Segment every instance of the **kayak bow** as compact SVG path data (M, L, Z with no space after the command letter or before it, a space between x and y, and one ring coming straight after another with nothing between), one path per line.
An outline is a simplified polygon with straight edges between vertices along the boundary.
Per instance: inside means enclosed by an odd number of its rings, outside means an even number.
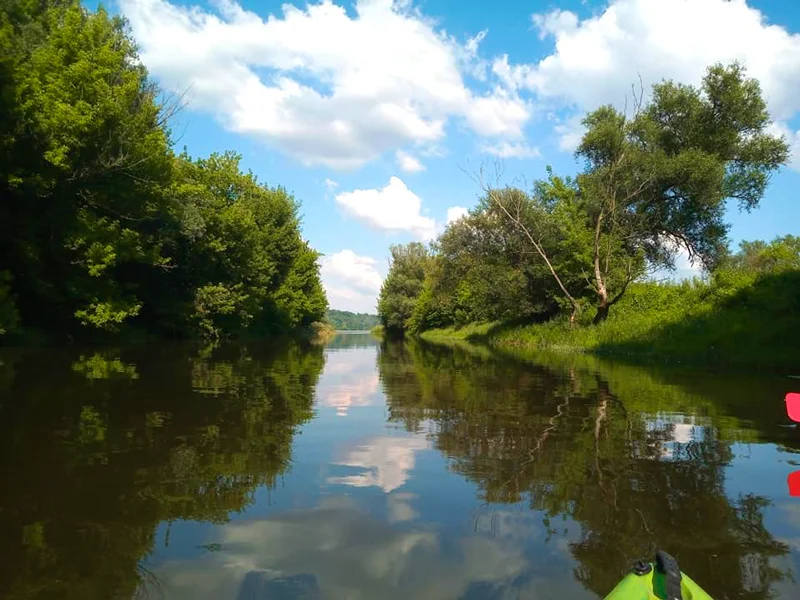
M606 596L605 600L713 600L705 591L688 576L680 571L677 561L667 553L660 551L656 554L655 563L637 562L630 573Z

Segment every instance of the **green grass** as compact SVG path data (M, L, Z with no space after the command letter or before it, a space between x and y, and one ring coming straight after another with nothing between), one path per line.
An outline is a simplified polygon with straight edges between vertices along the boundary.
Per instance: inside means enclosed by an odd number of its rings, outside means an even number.
M440 329L423 332L421 338L430 341L457 340L508 348L513 347L535 350L574 351L623 356L638 360L730 367L743 365L790 373L800 371L800 272L792 271L762 276L746 275L719 276L713 284L700 282L666 285L643 283L633 285L623 300L613 308L607 321L599 325L590 325L591 312L584 315L581 323L573 327L561 319L536 324L492 323L471 324L461 328Z

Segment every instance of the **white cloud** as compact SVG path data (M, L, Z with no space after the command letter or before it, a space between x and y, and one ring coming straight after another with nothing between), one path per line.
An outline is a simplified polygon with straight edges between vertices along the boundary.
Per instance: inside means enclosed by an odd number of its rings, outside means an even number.
M230 130L259 137L305 164L344 169L356 168L382 154L411 143L434 144L444 137L446 123L453 118L463 120L479 134L487 136L517 136L531 112L514 91L497 89L478 98L464 83L463 73L483 78L487 67L478 57L478 46L486 32L481 32L462 43L440 30L406 0L357 0L353 17L343 7L326 0L300 8L284 3L281 14L263 18L231 0L219 0L217 14L197 6L180 6L165 0L120 0L120 8L129 20L144 63L166 88L178 92L189 90L191 106L213 114Z
M454 206L447 209L446 223L449 224L467 215L468 213L468 209L460 206Z
M320 271L323 284L331 307L335 309L374 313L376 309L376 299L382 283L382 278L376 267L376 261L372 258L358 255L350 250L343 250L335 254L324 256L320 259L321 267Z
M207 600L223 598L276 597L376 598L394 600L467 597L484 588L491 589L496 597L519 597L519 587L535 575L536 590L524 590L526 597L543 597L541 590L559 590L564 597L582 597L580 586L571 575L568 550L550 551L549 559L558 561L557 568L550 569L545 576L534 569L525 550L524 542L541 538L538 529L528 530L528 538L498 539L493 535L449 535L438 528L414 524L415 512L412 507L397 510L393 504L401 502L409 506L415 496L397 493L387 497L389 521L408 521L402 528L358 507L352 497L324 496L317 506L286 511L272 511L268 517L237 519L214 528L213 535L224 551L177 558L170 555L149 564L159 585L158 591L168 590L170 598L177 600ZM143 592L155 591L144 584Z
M524 89L534 92L540 101L549 100L560 106L570 106L581 112L609 102L621 108L641 73L645 91L664 78L698 85L709 64L739 60L748 68L748 75L759 78L774 119L786 122L800 110L800 35L790 33L783 27L768 24L762 14L742 0L611 0L603 12L580 21L574 13L558 10L542 15L534 15L533 21L543 38L553 37L555 44L555 51L535 64L510 65L506 56L495 59L491 70L512 90ZM573 124L559 131L562 148L575 148L577 128Z
M381 189L359 189L349 192L342 192L336 196L336 202L350 214L375 228L388 232L409 232L421 240L430 240L436 235L436 224L434 219L421 215L422 202L420 198L405 186L403 181L397 177L391 177L387 186Z
M326 178L324 182L325 186L328 191L332 191L334 190L338 187L338 183L330 178Z
M581 115L574 115L569 118L557 124L554 128L559 138L559 149L566 152L574 152L579 146L584 133L585 129L581 121Z
M787 142L790 146L792 155L790 159L790 166L794 169L800 172L800 130L795 130L783 123L773 123L771 130L772 135L781 135L785 136Z
M475 132L484 136L497 136L520 137L522 133L522 128L531 116L531 111L527 104L521 101L516 94L497 88L492 93L476 98L466 108L466 119Z
M349 485L355 487L367 487L376 486L387 493L402 486L407 480L415 465L415 452L428 448L428 442L422 437L400 437L378 436L367 440L345 452L343 458L335 464L365 469L362 473L338 477L328 477L328 483Z
M346 417L350 408L371 406L380 403L382 399L380 392L379 379L375 364L375 353L373 348L364 349L352 348L346 353L331 352L327 355L324 369L316 388L316 398L318 405L336 409L337 416Z
M488 154L502 158L532 158L540 156L539 148L531 147L526 143L522 142L512 143L507 141L503 141L493 144L485 144L481 146L481 150Z
M420 172L425 170L425 166L415 157L401 150L396 151L396 160L399 167L403 172L412 173Z

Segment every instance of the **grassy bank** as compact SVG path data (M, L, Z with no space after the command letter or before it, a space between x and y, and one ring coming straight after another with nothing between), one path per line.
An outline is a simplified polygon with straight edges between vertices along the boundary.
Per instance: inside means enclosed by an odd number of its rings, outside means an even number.
M746 366L800 374L800 271L760 276L736 276L726 280L718 278L714 284L699 282L665 285L646 283L633 285L621 302L614 307L608 320L598 325L588 324L589 313L579 325L571 328L563 319L534 324L496 322L472 324L460 328L434 329L422 333L421 337L429 341L458 340L501 347L515 347L536 350L577 351L616 355L642 360L726 367Z

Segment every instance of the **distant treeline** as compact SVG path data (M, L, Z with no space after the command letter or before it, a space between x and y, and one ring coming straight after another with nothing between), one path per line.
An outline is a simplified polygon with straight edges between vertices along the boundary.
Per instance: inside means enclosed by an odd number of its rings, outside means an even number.
M725 219L726 201L734 198L746 212L758 207L772 173L786 162L789 150L785 139L770 134L770 119L757 81L747 78L740 65L710 67L700 88L665 82L654 87L648 103L636 97L632 117L605 106L585 116L585 132L576 154L585 167L576 177L557 177L549 167L546 179L534 181L530 189L501 186L481 172L474 175L484 194L470 214L451 224L429 247L419 243L391 247L392 265L380 291L378 312L387 335L462 328L473 323L506 323L476 333L496 339L502 329L508 342L533 346L543 339L539 330L516 336L512 324L553 323L562 333L547 335L551 346L588 347L640 352L657 346L658 336L675 333L660 326L688 319L696 325L697 344L715 343L741 344L747 336L729 337L734 332L753 332L760 343L772 346L758 351L785 354L800 334L800 293L796 273L800 268L800 238L786 236L770 242L744 242L739 253L730 252ZM675 285L653 283L652 274L674 269L676 256L682 249L707 276L704 283ZM685 311L702 305L704 311L722 311L733 321L698 324L705 316ZM671 353L690 352L686 342L694 334L687 325L669 348ZM726 350L716 346L709 351L723 355Z
M135 44L121 18L87 10L76 0L38 2L7 0L0 16L0 317L0 336L29 330L83 337L104 332L141 331L168 336L216 336L286 332L323 320L328 304L319 278L318 255L300 236L298 202L284 188L267 186L239 168L239 156L230 152L199 159L174 152L168 124L180 101L160 93L137 58Z
M327 320L336 330L370 330L379 324L379 317L375 315L364 313L354 313L349 311L345 311L330 309L327 314Z

